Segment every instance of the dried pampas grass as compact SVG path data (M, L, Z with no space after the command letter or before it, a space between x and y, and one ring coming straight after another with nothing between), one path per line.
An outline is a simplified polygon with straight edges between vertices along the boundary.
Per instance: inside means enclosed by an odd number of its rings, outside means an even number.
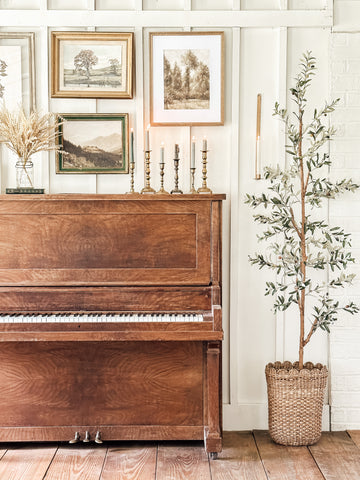
M27 116L22 108L14 112L10 112L5 106L0 111L0 140L4 142L10 150L23 160L24 166L31 156L40 151L48 151L53 150L57 151L61 148L55 142L59 134L59 128L60 123L55 114L51 113L42 114L35 110Z

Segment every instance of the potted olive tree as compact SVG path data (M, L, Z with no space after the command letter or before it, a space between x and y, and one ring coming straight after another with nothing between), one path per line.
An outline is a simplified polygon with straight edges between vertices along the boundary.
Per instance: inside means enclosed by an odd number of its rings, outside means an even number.
M333 101L322 108L314 110L309 117L306 95L315 71L315 59L309 51L301 59L300 70L290 91L295 105L294 111L289 113L276 102L274 113L286 126L288 165L285 169L266 167L263 175L269 182L267 191L258 195L246 195L246 202L253 208L260 208L260 212L254 215L255 221L265 227L258 240L268 242L266 253L256 253L250 260L251 264L273 271L273 280L266 282L265 294L274 296L274 311L284 311L292 307L296 309L299 321L299 353L298 362L279 362L268 364L265 369L268 389L269 432L275 442L287 445L311 445L320 438L322 409L328 373L327 367L320 364L304 363L304 348L319 329L327 332L342 310L354 314L359 308L352 302L343 305L331 295L334 291L352 282L354 275L346 273L347 264L355 261L348 250L350 243L349 235L342 228L329 225L325 218L319 219L319 209L327 199L333 199L346 192L356 190L359 186L350 180L330 181L327 175L327 170L331 164L329 156L323 148L335 133L333 128L326 125L326 116L334 110L338 100ZM318 271L330 269L327 281L319 281Z

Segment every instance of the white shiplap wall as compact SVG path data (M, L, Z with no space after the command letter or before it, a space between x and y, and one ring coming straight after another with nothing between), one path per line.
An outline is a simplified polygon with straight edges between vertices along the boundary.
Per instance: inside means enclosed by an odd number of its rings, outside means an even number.
M263 284L267 274L250 267L246 257L256 249L256 231L249 209L242 204L245 192L262 191L265 182L253 180L255 146L256 96L261 92L263 100L261 154L261 163L285 164L284 135L281 125L271 117L274 102L279 99L284 105L288 100L287 89L296 72L300 54L311 49L318 59L319 69L311 96L321 103L328 97L329 40L332 22L332 1L321 0L0 0L0 27L2 31L32 31L36 32L37 105L46 111L87 113L128 112L136 135L136 190L143 185L143 130L149 119L149 52L148 35L150 31L189 30L225 30L226 57L225 62L225 125L218 127L155 127L150 130L153 155L152 179L158 183L158 153L161 140L165 142L168 166L165 187L171 187L170 160L173 143L180 142L182 155L181 185L186 192L189 188L189 150L191 137L207 135L210 149L209 164L209 184L214 191L228 194L224 209L223 245L224 313L225 344L224 353L224 425L226 429L267 428L264 365L274 359L295 359L297 354L297 329L290 313L286 318L272 316L270 301L263 296ZM84 99L51 99L48 94L51 63L49 50L51 30L88 30L131 31L135 32L136 96L132 100ZM129 175L56 175L54 155L41 154L36 160L36 184L51 193L64 192L118 193L128 191ZM307 359L328 362L327 338L318 336L310 347ZM1 166L1 190L14 183L13 159L3 150ZM199 168L196 182L200 182Z

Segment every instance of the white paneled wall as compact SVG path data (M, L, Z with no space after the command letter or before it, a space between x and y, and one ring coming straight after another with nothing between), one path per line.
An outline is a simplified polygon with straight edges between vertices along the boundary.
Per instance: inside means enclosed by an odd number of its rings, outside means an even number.
M36 67L37 105L43 109L61 113L130 113L130 126L134 127L136 139L135 151L137 164L135 184L137 191L143 186L143 131L149 120L149 31L218 30L225 32L225 125L216 127L151 127L151 143L153 152L152 175L154 186L159 184L158 160L160 143L164 141L166 149L166 190L172 187L172 152L174 143L179 143L181 148L180 184L184 191L189 191L189 156L190 140L194 134L199 140L206 133L209 145L209 184L214 191L228 194L224 209L223 245L224 321L225 334L223 368L224 404L224 425L226 429L266 428L266 389L264 375L264 364L275 359L295 359L297 354L297 327L291 313L285 318L271 314L271 301L263 296L263 284L268 275L249 266L247 258L256 248L256 229L251 217L251 212L243 203L245 192L261 191L265 186L264 180L254 181L256 98L259 92L262 96L261 164L285 164L283 127L272 116L273 103L278 99L283 105L288 102L287 90L296 72L300 54L310 49L318 59L319 70L311 97L319 104L329 97L329 40L332 23L332 2L323 0L32 0L0 0L0 30L5 31L34 31L36 35ZM132 31L135 35L136 88L134 98L129 100L93 99L52 99L49 95L51 60L49 51L51 30ZM55 173L55 159L53 154L41 154L35 160L37 186L43 186L49 192L124 193L129 187L129 175L60 175ZM14 159L3 148L1 160L1 190L14 183ZM306 355L314 361L328 362L328 339L318 335ZM200 167L197 172L197 185L200 181Z
M337 130L337 136L331 146L331 150L334 161L332 173L334 178L352 177L355 182L360 184L360 76L360 47L359 2L348 2L337 0L335 4L335 32L332 36L330 49L331 93L334 98L341 98L340 105L333 116L333 122ZM330 358L331 386L330 395L332 427L335 431L348 428L359 429L360 425L360 328L359 314L353 317L344 314L334 327L330 336ZM360 300L360 223L359 210L360 192L354 195L348 194L340 201L330 205L330 221L342 226L352 233L353 255L357 262L351 269L357 276L352 286L339 293L342 297L347 296L359 304Z

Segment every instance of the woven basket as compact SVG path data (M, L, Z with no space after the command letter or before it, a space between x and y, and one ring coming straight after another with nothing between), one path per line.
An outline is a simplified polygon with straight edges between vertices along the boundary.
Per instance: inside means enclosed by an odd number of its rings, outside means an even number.
M317 442L321 435L322 412L324 397L328 374L327 367L320 364L305 363L303 370L298 370L298 363L284 362L269 363L265 370L268 392L268 409L269 431L271 438L277 443L284 445L298 446L303 445L311 445Z

